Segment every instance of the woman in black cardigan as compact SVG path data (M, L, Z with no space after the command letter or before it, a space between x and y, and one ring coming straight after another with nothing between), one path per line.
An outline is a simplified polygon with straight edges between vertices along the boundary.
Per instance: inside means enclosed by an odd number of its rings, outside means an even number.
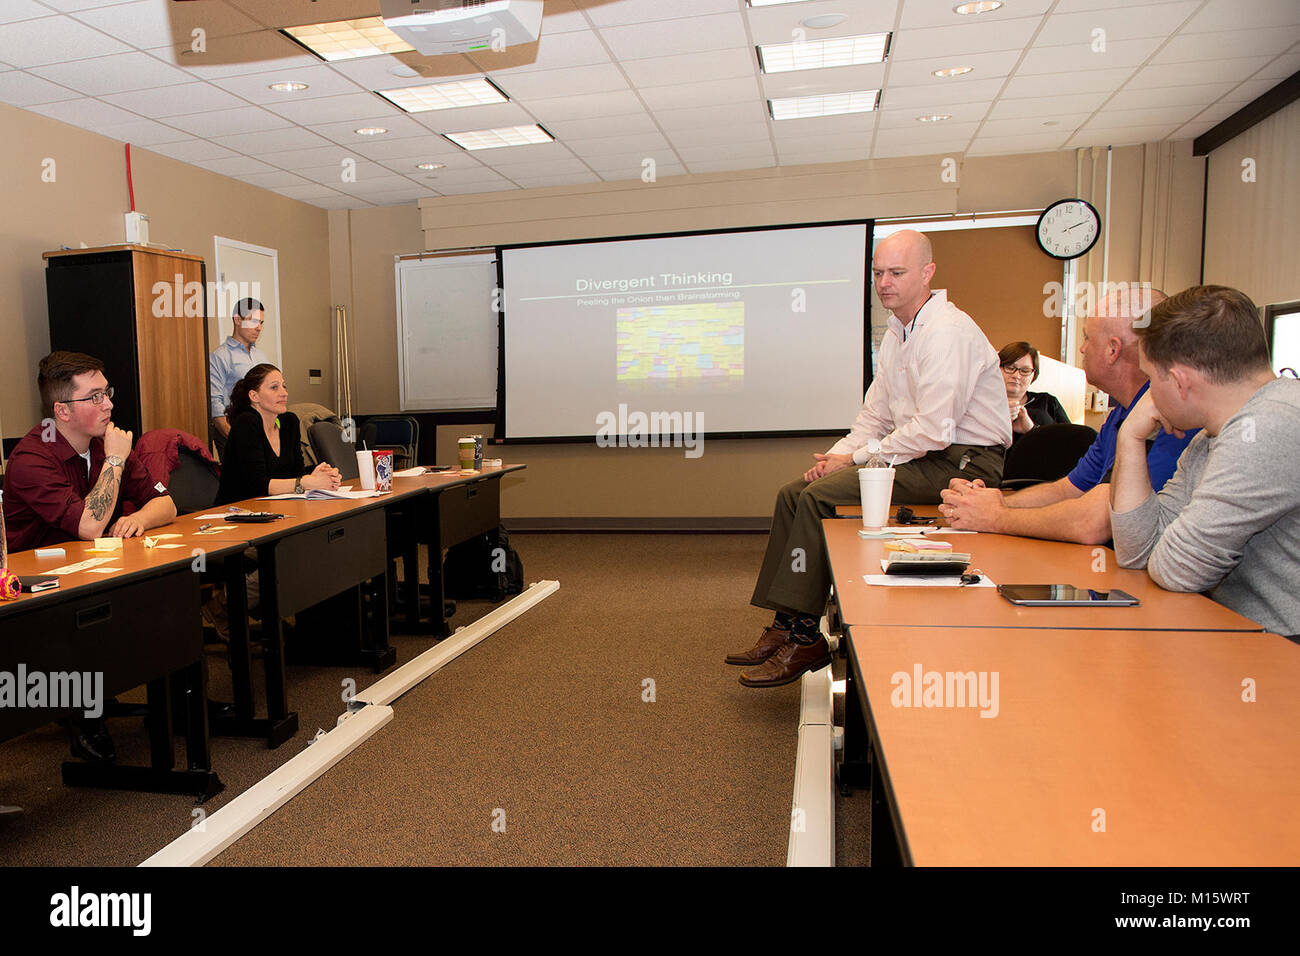
M217 505L244 499L315 489L338 489L340 482L340 472L324 461L309 473L304 474L297 417L286 411L288 394L282 373L272 364L260 364L253 367L233 389L226 415L231 427L221 464L221 477Z
M999 351L998 355L1008 399L1009 413L1012 419L1013 442L1036 426L1058 423L1069 423L1070 419L1056 397L1049 392L1029 392L1028 387L1039 375L1039 353L1030 343L1022 341L1007 344Z

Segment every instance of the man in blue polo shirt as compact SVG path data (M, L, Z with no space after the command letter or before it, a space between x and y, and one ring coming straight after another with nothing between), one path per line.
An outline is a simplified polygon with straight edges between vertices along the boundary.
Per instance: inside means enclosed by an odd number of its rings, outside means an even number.
M256 347L264 322L264 307L258 299L245 298L238 301L233 311L233 334L209 356L209 387L211 436L219 454L223 451L230 427L225 415L233 388L253 366L270 362L266 355Z
M1119 429L1131 409L1148 390L1148 379L1140 367L1134 321L1167 297L1160 291L1152 290L1148 293L1111 292L1085 320L1079 357L1089 383L1111 396L1115 404L1094 442L1067 477L1008 494L987 487L980 481L953 480L941 496L940 511L954 528L1102 545L1111 539L1109 485ZM1179 437L1161 432L1148 447L1147 461L1152 487L1158 490L1174 474L1178 459L1194 433Z

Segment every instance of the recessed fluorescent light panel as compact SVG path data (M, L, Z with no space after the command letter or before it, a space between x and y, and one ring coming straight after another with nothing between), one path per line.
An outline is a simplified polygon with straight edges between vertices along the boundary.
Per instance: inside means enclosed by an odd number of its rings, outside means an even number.
M870 90L840 93L769 99L769 107L773 120L826 116L873 111L878 107L880 90Z
M358 19L284 28L283 32L326 61L334 61L378 55L413 51L413 47L387 28L380 17Z
M509 98L485 77L470 80L456 81L396 89L375 91L408 113L413 113L506 102Z
M555 138L539 125L514 126L483 130L449 133L442 134L448 139L465 150L477 150L552 142Z
M801 70L879 63L885 61L890 41L890 34L884 33L775 44L759 45L758 50L760 66L764 73L770 74Z

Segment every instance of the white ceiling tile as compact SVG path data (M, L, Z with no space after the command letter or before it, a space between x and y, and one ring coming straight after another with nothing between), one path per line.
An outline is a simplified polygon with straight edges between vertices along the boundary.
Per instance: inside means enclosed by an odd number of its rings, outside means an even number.
M1253 77L1257 79L1269 79L1280 80L1285 79L1300 70L1300 50L1292 53L1285 54L1263 66Z
M577 139L565 138L564 141L571 151L583 158L628 155L637 152L668 149L668 142L661 133L647 133L585 139Z
M410 175L416 176L421 182L428 182L432 188L441 190L444 184L463 184L487 182L504 182L505 178L492 170L481 166L473 168L455 169L441 169L428 172L416 171Z
M335 187L340 191L350 195L366 197L372 194L411 189L415 184L404 176L388 174L370 177L363 177L359 176L355 182L344 182Z
M499 182L452 184L440 185L436 187L438 192L444 195L471 195L480 193L497 192L507 190L518 190L520 187L508 181Z
M396 118L404 115L402 111L383 98L367 91L337 96L323 97L292 102L266 103L265 108L296 123L307 125L358 120L379 120L367 125L381 125L387 127L386 119L390 117Z
M910 141L889 139L876 144L870 156L874 159L896 158L933 155L960 156L966 151L966 140L960 139L947 144L917 144Z
M178 85L164 86L154 89L144 89L102 96L105 101L147 116L166 117L244 107L247 103L225 91L203 82L186 82Z
M196 161L230 157L237 155L235 152L206 140L197 139L190 139L179 142L164 144L148 147L152 151L183 162L192 163Z
M317 188L323 188L291 172L280 170L273 170L268 172L245 174L240 174L238 178L246 183L264 188L282 188L292 186L307 186Z
M538 177L511 177L512 181L523 188L544 188L602 182L600 175L588 171L588 172Z
M626 61L621 64L628 77L636 87L643 90L650 87L675 85L687 80L700 82L741 77L753 77L756 73L756 56L751 48L739 48L699 53L692 53Z
M768 126L766 123L705 127L665 132L674 148L702 145L720 144L736 141L757 141L767 135ZM801 120L791 120L777 125L779 127L786 123L797 124Z
M1228 103L1224 102L1213 105L1197 113L1187 121L1192 122L1221 122L1242 109L1245 104L1239 103Z
M1125 89L1118 92L1107 103L1106 110L1147 109L1178 106L1207 106L1219 100L1235 88L1237 84L1226 82L1214 84L1196 84L1163 88Z
M395 140L364 143L358 142L349 147L350 152L381 162L389 160L410 158L413 162L428 157L437 157L437 161L445 162L448 155L462 156L464 152L441 135L430 134L425 136L399 138Z
M328 139L341 144L348 145L355 143L389 141L400 138L415 136L427 136L430 130L410 117L403 115L391 115L387 116L372 116L362 119L328 123L319 123L311 124L311 130ZM387 129L387 133L374 136L356 134L356 128L379 127Z
M50 8L39 4L32 0L7 0L0 9L0 23L6 23L39 18L48 18L51 13Z
M1055 13L1072 13L1086 11L1108 9L1123 6L1125 0L1059 0L1054 10ZM1185 2L1185 0L1141 0L1143 5L1177 2Z
M589 23L583 15L576 7L573 0L545 0L541 33L543 37L562 33L589 29Z
M1119 110L1108 107L1086 124L1083 128L1112 128L1134 126L1160 126L1172 123L1179 125L1191 121L1204 106L1181 105L1147 109Z
M1018 75L1010 79L1002 95L1003 99L1040 97L1049 92L1055 95L1070 95L1094 92L1110 93L1119 88L1135 73L1132 67L1094 70L1057 74L1046 80L1040 75Z
M153 0L137 0L75 13L77 19L115 38L141 49L193 43L193 29L202 28L207 37L219 37L258 31L263 27L257 22L224 3L158 3Z
M767 115L765 104L760 101L752 100L748 102L716 106L705 106L688 109L656 110L653 115L663 129L670 134L676 131L737 123L754 123L764 121Z
M655 111L679 109L722 103L735 103L758 100L761 96L759 85L754 76L729 79L687 83L640 90L641 97L648 107Z
M981 127L980 134L992 137L1023 135L1032 135L1057 132L1065 133L1080 128L1092 115L1091 111L1079 113L1065 113L1047 116L1029 116L986 120Z
M200 137L212 137L288 127L290 122L283 118L258 107L248 106L234 109L214 111L170 118L169 123Z
M1041 22L1041 17L1020 17L1013 19L982 23L976 22L900 31L891 45L890 58L901 61L942 57L964 56L968 54L1023 49Z
M1015 68L1022 52L1015 50L989 53L983 52L965 52L953 55L898 62L891 59L887 76L886 93L895 86L914 86L932 82L937 78L932 75L935 70L960 66L973 66L973 72L951 80L956 83L968 80L995 78L1009 75Z
M1033 136L1018 136L1016 137L1001 137L977 140L966 149L965 155L972 156L1003 155L1021 153L1057 151L1065 149L1064 136L1037 137Z
M71 125L83 128L116 125L133 122L142 118L135 114L93 99L84 98L53 103L33 105L26 108L30 111L38 113Z
M595 117L614 116L643 112L643 106L637 95L628 89L611 92L602 92L573 96L529 100L523 105L544 125L549 129L552 123L559 120L581 120Z
M508 102L410 114L413 120L434 132L438 132L471 129L493 129L508 126L535 124L536 118L522 106L516 103Z
M500 86L512 99L528 101L582 94L597 90L608 91L628 90L628 86L621 72L612 63L566 69L516 74L501 78Z
M770 139L753 142L718 144L713 145L684 147L678 151L682 160L688 164L700 162L741 159L753 159L757 161L771 161L774 155Z
M1152 64L1193 63L1208 59L1222 59L1284 53L1300 39L1300 24L1292 26L1277 26L1265 29L1252 29L1181 35L1174 37L1152 58Z
M968 140L980 128L980 123L958 123L946 122L937 124L924 124L916 123L913 128L882 128L876 131L876 143L897 141L922 144Z
M725 160L694 162L686 164L688 171L692 174L700 174L766 168L770 168L777 165L775 158L765 160L754 161L740 160Z
M45 6L63 13L74 13L112 6L122 2L122 0L42 0Z
M280 71L265 72L214 78L211 83L250 102L261 105L290 103L322 97L361 93L363 88L351 80L325 65ZM293 81L307 84L307 89L290 93L280 92L270 89L272 83ZM388 86L400 85L402 81L390 76Z
M355 176L356 181L392 178L393 174L381 165L368 161L357 159L355 166L344 167L341 163L302 168L290 170L313 182L329 186L337 190L345 190L351 184L344 181L344 175Z
M1066 144L1070 148L1081 146L1130 145L1134 144L1160 141L1171 135L1177 130L1181 123L1176 123L1158 126L1134 126L1099 129L1088 128L1077 131Z
M808 165L859 161L868 159L871 153L869 145L865 145L859 148L814 150L777 149L781 166Z
M680 165L679 159L671 150L661 149L614 156L600 156L587 161L587 166L596 171L604 178L609 178L613 173L622 178L639 178L649 166L646 161L652 161L656 171L667 167Z
M994 104L988 115L990 120L1016 119L1034 117L1049 119L1068 113L1080 113L1089 114L1098 109L1107 98L1107 94L1099 92L1057 96L1014 99L1002 99Z
M1206 60L1190 68L1185 64L1148 65L1142 68L1126 85L1126 89L1139 89L1174 86L1191 82L1202 84L1221 82L1239 82L1248 78L1271 61L1269 56Z
M340 170L342 161L347 158L358 159L361 155L359 151L336 145L330 145L310 148L276 151L261 151L256 157L269 164L286 170L295 171L306 168L329 166Z
M305 129L293 127L276 130L254 131L227 136L212 138L220 145L254 156L265 153L314 148L327 148L329 144L327 140Z
M1035 47L1070 45L1082 45L1088 49L1095 43L1103 39L1107 46L1116 41L1150 37L1164 38L1172 34L1202 0L1180 0L1173 2L1140 5L1134 4L1116 8L1074 13L1057 13L1049 16L1035 41ZM1097 29L1103 31L1100 36L1096 34Z
M18 107L25 107L33 104L80 98L81 94L44 79L22 71L11 70L0 74L0 101Z
M127 123L93 127L92 131L120 141L151 148L156 145L190 140L190 134L170 127L164 124L141 118Z
M269 187L272 191L288 197L304 201L329 198L343 198L341 194L327 187L318 184L311 183L301 186Z
M31 72L89 95L102 95L186 83L191 79L188 74L149 55L138 51L31 68Z
M228 176L240 176L255 173L275 172L273 167L247 156L237 156L229 158L196 161L194 165Z
M589 119L584 118L564 119L551 118L546 121L546 127L552 134L565 141L584 139L604 138L609 136L637 134L657 131L658 127L649 114L638 108L636 112L623 115L601 116Z
M1175 131L1170 138L1175 140L1194 139L1202 135L1215 127L1218 123L1197 121L1192 123L1187 124Z
M575 158L566 158L562 157L541 161L531 161L507 163L492 162L492 168L503 176L515 180L521 177L541 177L551 175L586 173L589 169L583 162Z
M1026 54L1017 72L1018 76L1037 74L1050 74L1057 75L1074 71L1109 70L1124 67L1134 67L1146 60L1162 41L1158 38L1108 41L1104 52L1094 52L1089 44L1080 44L1065 46L1035 47Z
M893 128L915 128L928 126L916 118L921 115L929 115L915 109L890 109L877 112L877 126L882 129ZM970 103L968 104L956 104L942 112L951 114L951 119L934 124L927 124L932 128L966 122L977 122L983 119L989 112L990 103Z
M1268 92L1277 85L1277 81L1270 79L1252 79L1234 87L1221 98L1225 102L1231 102L1244 103L1249 102Z
M890 32L894 30L900 4L895 0L874 0L870 2L846 3L833 0L818 0L818 2L801 2L796 5L772 5L747 9L746 15L755 44L785 43L800 38L794 31L801 28L806 39ZM835 14L848 17L842 23L830 28L803 28L800 21L808 17L826 14ZM932 0L908 0L907 9L932 4ZM944 10L956 21L949 4ZM1020 0L1020 2L1043 2L1043 0Z
M483 72L503 78L521 73L610 63L610 58L596 34L590 30L568 32L559 37L544 36L538 43L510 47L500 52L479 51L470 55L469 59Z
M577 0L575 5L584 11L594 25L599 28L676 18L696 18L703 15L729 13L736 10L736 3L731 0L623 0L617 3L610 3L606 0Z
M705 51L749 47L740 13L725 13L709 16L701 16L684 19L665 20L604 29L600 32L616 58L621 61Z
M882 94L881 107L910 109L923 108L925 112L942 112L944 105L977 102L988 102L994 99L1007 81L1003 77L969 82L954 82L935 79L932 83L915 86L898 86L891 84Z
M198 79L214 79L220 77L272 71L283 71L318 66L321 61L281 34L269 31L228 37L208 37L205 52L194 52L189 43L149 48L149 52L165 62L180 67Z
M1044 14L1052 5L1052 0L1019 0L1005 4L1002 8L972 17L957 14L952 10L958 1L936 0L905 0L900 25L902 29L909 32L917 28L964 25L974 23L998 23L1013 19Z
M1238 29L1244 26L1267 28L1300 24L1300 6L1289 0L1212 0L1188 23L1183 32L1192 33Z
M128 46L103 34L92 28L65 17L47 17L0 25L0 60L20 68L24 68L120 53L131 52Z
M822 139L844 142L846 136L858 136L866 139L876 124L878 113L846 114L824 117L807 117L796 120L773 122L770 127L777 142L788 141L814 141Z

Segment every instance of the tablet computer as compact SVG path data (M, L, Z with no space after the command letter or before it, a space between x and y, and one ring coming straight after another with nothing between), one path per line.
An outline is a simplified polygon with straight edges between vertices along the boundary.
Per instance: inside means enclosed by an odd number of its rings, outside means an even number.
M1023 606L1079 606L1098 607L1102 606L1123 607L1140 606L1140 602L1129 593L1116 589L1107 591L1080 588L1070 585L998 585L998 592L1011 603Z

